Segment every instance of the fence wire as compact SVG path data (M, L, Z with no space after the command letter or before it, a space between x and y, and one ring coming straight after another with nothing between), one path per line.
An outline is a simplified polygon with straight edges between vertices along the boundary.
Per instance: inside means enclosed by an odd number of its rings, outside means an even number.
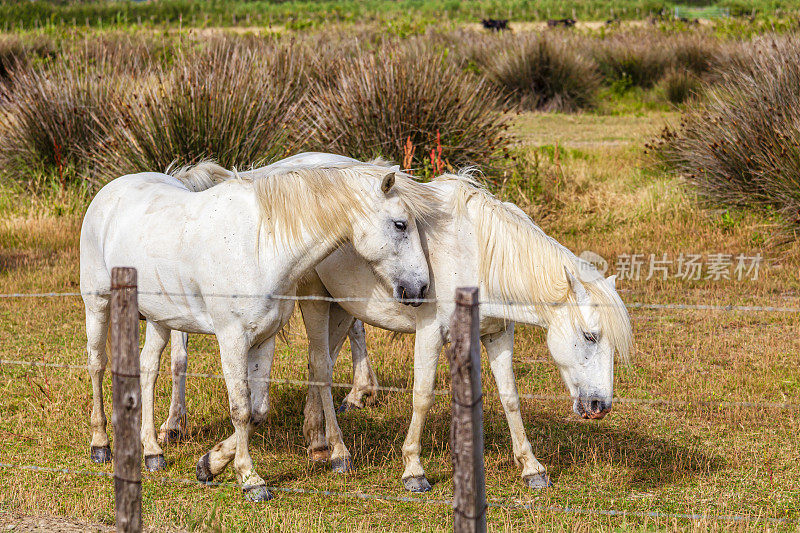
M767 409L800 409L800 403L786 402L740 401L713 400L700 398L683 399L614 397L611 402L620 404L681 407L692 408L711 408L715 409L732 408ZM248 382L266 382L281 385L308 386L328 386L339 389L352 389L355 384L343 382L328 382L283 378L249 378ZM50 363L37 361L5 360L0 359L0 369L3 365L38 368L48 368L89 371L89 367L84 365L61 363ZM160 370L152 373L171 377L180 376L191 378L225 380L222 374L189 372L174 374L170 371ZM519 398L542 401L575 401L573 397L565 395L539 394L519 393ZM413 388L386 386L377 385L372 389L380 392L414 394ZM434 395L445 396L450 396L450 389L434 389ZM146 371L140 371L141 376L149 373ZM584 400L591 400L596 398L584 398Z
M195 293L160 291L137 291L137 295L180 297L241 299L269 299L285 301L320 301L332 303L348 302L403 303L403 299L379 297L332 297L312 295L304 296L291 295L230 293ZM719 304L652 303L640 302L624 303L625 308L656 310L695 310L741 312L763 312L800 313L800 307L745 305ZM89 296L110 296L110 291L89 291L83 292L12 293L0 293L0 299L51 298ZM568 305L579 305L571 302L557 302L541 301L519 302L504 300L481 300L478 305L515 306L541 306L554 307ZM416 303L456 303L454 298L436 298L408 299ZM581 304L582 307L608 307L614 304Z
M678 519L694 521L735 522L756 523L790 523L789 518L731 514L681 513L654 511L645 511L610 509L597 509L566 506L545 505L521 500L490 498L487 503L489 507L511 511L521 510L567 514L592 515L615 517L629 517L663 519ZM358 492L337 491L288 487L266 486L269 491L304 495L416 504L432 504L453 507L453 500L444 498L430 498ZM110 472L10 463L0 463L0 468L20 470L41 473L79 475L114 479L114 474ZM241 489L239 484L231 482L202 482L188 478L158 477L143 476L142 483L171 484Z

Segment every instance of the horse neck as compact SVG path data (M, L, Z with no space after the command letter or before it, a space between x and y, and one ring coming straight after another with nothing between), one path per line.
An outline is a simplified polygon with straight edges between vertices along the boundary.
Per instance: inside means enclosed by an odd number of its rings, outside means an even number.
M491 296L487 301L480 306L480 312L482 316L518 323L539 326L545 328L549 327L549 322L544 319L537 311L534 306L522 304L515 304L513 305L492 301Z

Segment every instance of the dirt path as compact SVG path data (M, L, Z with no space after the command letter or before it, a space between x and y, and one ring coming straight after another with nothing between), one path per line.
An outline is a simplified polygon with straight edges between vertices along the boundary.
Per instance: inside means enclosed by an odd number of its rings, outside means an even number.
M23 516L5 513L0 515L0 532L5 533L29 533L50 532L69 533L100 532L115 531L115 527L106 525L86 523L59 517L47 516Z

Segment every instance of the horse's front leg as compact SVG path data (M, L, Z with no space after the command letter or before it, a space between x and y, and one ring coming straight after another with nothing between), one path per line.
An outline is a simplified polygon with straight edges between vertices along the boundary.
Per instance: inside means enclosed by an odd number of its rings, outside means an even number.
M146 326L145 341L140 357L140 368L142 415L141 436L146 468L150 471L157 471L166 468L166 463L162 450L157 441L154 422L154 401L155 387L160 365L161 355L169 339L170 330L164 327L148 321Z
M351 390L345 398L340 407L339 412L355 409L362 409L367 401L374 400L377 393L378 383L373 369L370 363L366 346L365 332L364 325L360 320L356 320L348 332L350 343L353 367L353 385Z
M172 386L171 401L167 420L161 425L158 435L159 443L167 444L180 442L185 437L187 411L185 394L186 374L188 367L188 334L180 331L172 331L170 339Z
M321 301L302 301L300 307L306 329L309 345L309 380L321 384L309 386L309 397L315 391L322 406L322 410L325 426L325 438L328 447L331 451L331 469L337 472L348 472L353 469L351 456L344 443L337 419L331 391L332 371L332 365L329 346L329 331L330 303ZM318 400L312 397L309 401Z
M531 488L541 488L552 486L545 468L534 456L531 445L526 434L521 413L519 396L513 370L513 358L514 324L510 322L504 331L496 334L482 336L481 341L486 349L490 364L498 389L511 434L513 452L515 463L522 467L521 475L526 485Z
M235 472L247 499L254 501L264 501L271 498L264 481L255 471L249 451L249 438L253 428L252 419L251 392L248 380L250 347L246 342L242 331L238 334L218 334L223 374L227 389L232 423L234 427L234 435L219 443L199 460L196 468L197 478L202 482L209 482L217 475L233 460Z
M426 477L420 458L422 432L427 415L434 401L434 392L436 368L443 341L438 322L434 322L423 328L417 330L415 340L413 398L413 412L408 432L402 448L402 455L405 467L402 479L406 489L413 492L426 492L431 490L431 486Z

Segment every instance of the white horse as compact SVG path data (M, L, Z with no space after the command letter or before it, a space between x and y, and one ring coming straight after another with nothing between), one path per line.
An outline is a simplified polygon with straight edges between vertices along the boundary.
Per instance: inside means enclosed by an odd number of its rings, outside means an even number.
M423 297L429 284L429 273L416 223L440 209L434 191L421 186L404 174L369 165L353 164L346 168L306 168L287 172L285 177L231 180L202 192L166 174L144 173L120 177L102 188L88 208L81 231L81 290L86 308L87 348L93 391L91 458L99 463L111 460L102 395L102 382L107 360L106 350L111 266L123 265L137 268L139 284L138 308L147 321L145 344L139 361L142 374L142 440L147 467L165 465L153 425L153 394L161 354L172 330L217 335L235 433L202 457L197 466L198 478L207 482L233 461L237 477L249 499L261 502L271 497L250 458L247 444L254 427L264 420L268 405L268 385L275 335L292 315L294 301L274 296L295 296L298 283L311 268L345 242L367 263L389 293L408 302ZM347 466L351 456L344 445L328 387L317 392L324 404L328 440L335 460ZM328 352L323 357L311 358L309 366L313 380L330 381Z
M512 364L514 321L547 328L547 345L574 400L573 409L584 418L600 419L610 411L613 394L613 366L615 350L627 359L632 341L628 314L614 287L614 276L604 280L596 270L543 232L515 205L502 202L464 176L445 175L426 185L437 192L449 207L450 216L437 219L437 224L420 230L431 268L430 298L438 299L411 310L390 302L370 268L349 246L343 246L319 264L302 289L303 294L347 298L368 293L375 298L371 301L349 301L337 303L306 301L301 303L311 351L320 350L317 342L329 347L334 360L355 318L390 331L415 333L413 416L403 448L404 484L411 491L431 490L420 461L421 433L433 396L436 364L443 344L449 340L449 321L455 306L452 301L455 287L480 285L481 340L486 349L510 428L515 461L522 466L521 477L531 489L551 485L545 469L534 456L524 428ZM318 390L310 388L304 427L311 457L323 458L326 449ZM357 404L362 394L376 384L363 347L363 335L355 335L357 349L353 350L356 385L347 398Z

